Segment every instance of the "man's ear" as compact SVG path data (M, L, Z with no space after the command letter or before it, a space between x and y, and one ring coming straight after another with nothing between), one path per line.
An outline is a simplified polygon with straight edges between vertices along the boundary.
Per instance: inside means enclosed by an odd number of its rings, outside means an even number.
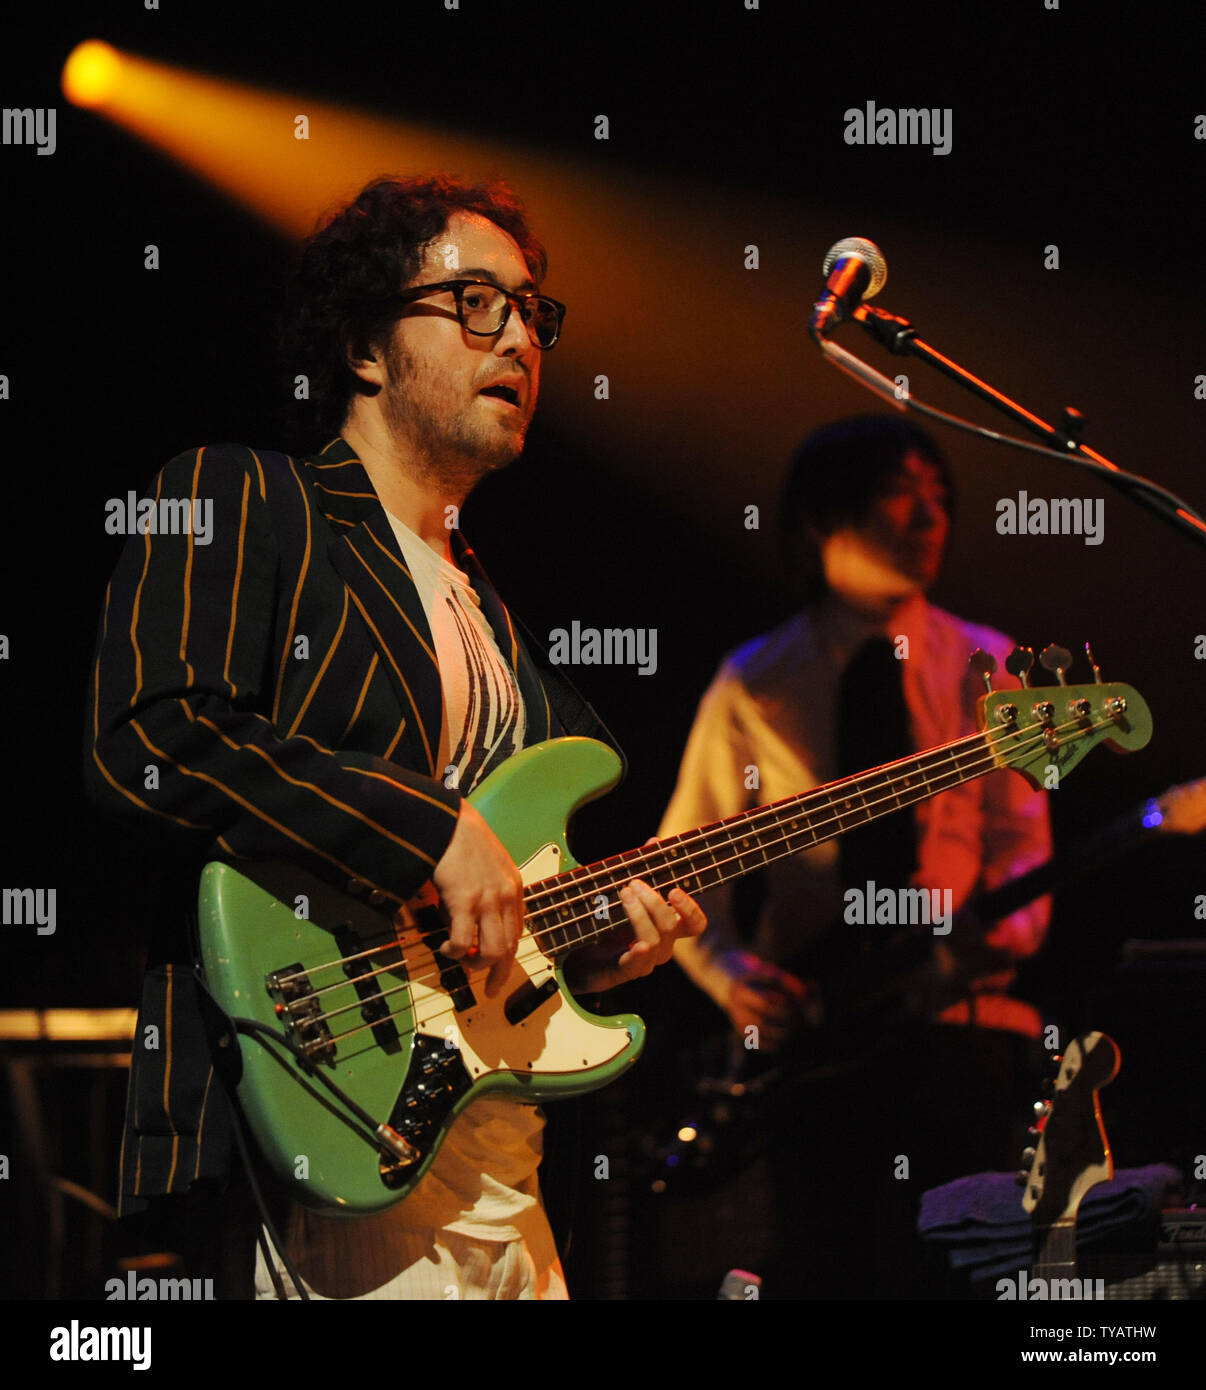
M386 375L383 350L364 340L356 341L346 332L343 338L345 360L350 370L365 383L380 388L385 384Z

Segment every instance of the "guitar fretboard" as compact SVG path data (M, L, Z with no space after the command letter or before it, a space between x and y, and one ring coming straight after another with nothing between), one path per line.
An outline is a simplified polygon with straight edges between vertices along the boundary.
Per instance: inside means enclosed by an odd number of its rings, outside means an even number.
M1074 1214L1037 1231L1036 1254L1033 1269L1034 1275L1048 1281L1057 1278L1075 1278L1077 1273L1077 1251L1076 1218Z
M994 747L1007 731L997 729L979 732L810 791L737 814L720 821L528 885L525 891L529 924L540 933L546 954L557 957L595 939L625 919L618 896L620 886L638 876L664 894L676 886L693 895L717 886L981 776L1005 764Z

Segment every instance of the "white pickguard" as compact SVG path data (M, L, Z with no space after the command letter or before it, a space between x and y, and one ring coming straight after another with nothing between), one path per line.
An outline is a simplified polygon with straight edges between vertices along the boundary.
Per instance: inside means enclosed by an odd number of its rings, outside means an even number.
M617 1057L630 1043L630 1034L624 1028L607 1028L579 1015L559 989L518 1023L509 1022L504 1011L509 998L528 983L540 987L555 977L554 965L524 926L505 987L491 1000L484 995L488 968L461 963L477 1006L457 1014L448 995L439 985L439 963L407 915L398 914L398 937L410 982L416 1031L459 1048L470 1076L475 1080L491 1072L505 1071L523 1074L572 1074L602 1066ZM519 866L525 886L560 872L561 849L551 842Z

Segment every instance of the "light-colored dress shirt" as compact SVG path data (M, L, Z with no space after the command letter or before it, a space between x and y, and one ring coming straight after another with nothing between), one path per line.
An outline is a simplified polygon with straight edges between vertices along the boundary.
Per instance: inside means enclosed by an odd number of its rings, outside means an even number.
M979 646L996 657L1001 669L1013 642L1001 632L962 620L916 596L886 625L876 625L832 595L727 655L700 702L683 757L677 784L658 833L675 834L836 780L837 698L843 669L871 636L903 637L902 682L915 750L921 751L975 731L975 703L985 686L967 670L968 655ZM997 770L916 805L919 867L911 885L951 891L955 913L975 891L991 889L1050 858L1051 843L1046 793L1035 791L1014 771ZM727 1008L741 949L778 965L790 960L843 916L838 841L831 840L766 867L766 892L751 942L741 942L736 929L731 883L700 896L710 924L702 937L676 943L676 959L701 988ZM1049 917L1049 899L1040 899L998 923L986 939L1016 959L1032 955L1042 943ZM976 994L1004 993L1015 972L1009 968L973 982ZM939 1016L965 1022L966 1003Z

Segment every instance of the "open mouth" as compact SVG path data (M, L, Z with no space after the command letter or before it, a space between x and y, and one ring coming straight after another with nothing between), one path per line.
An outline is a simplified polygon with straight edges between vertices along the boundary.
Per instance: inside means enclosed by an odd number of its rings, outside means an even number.
M519 391L511 386L503 384L496 384L485 389L478 394L493 399L497 399L513 407L518 408L520 403Z

